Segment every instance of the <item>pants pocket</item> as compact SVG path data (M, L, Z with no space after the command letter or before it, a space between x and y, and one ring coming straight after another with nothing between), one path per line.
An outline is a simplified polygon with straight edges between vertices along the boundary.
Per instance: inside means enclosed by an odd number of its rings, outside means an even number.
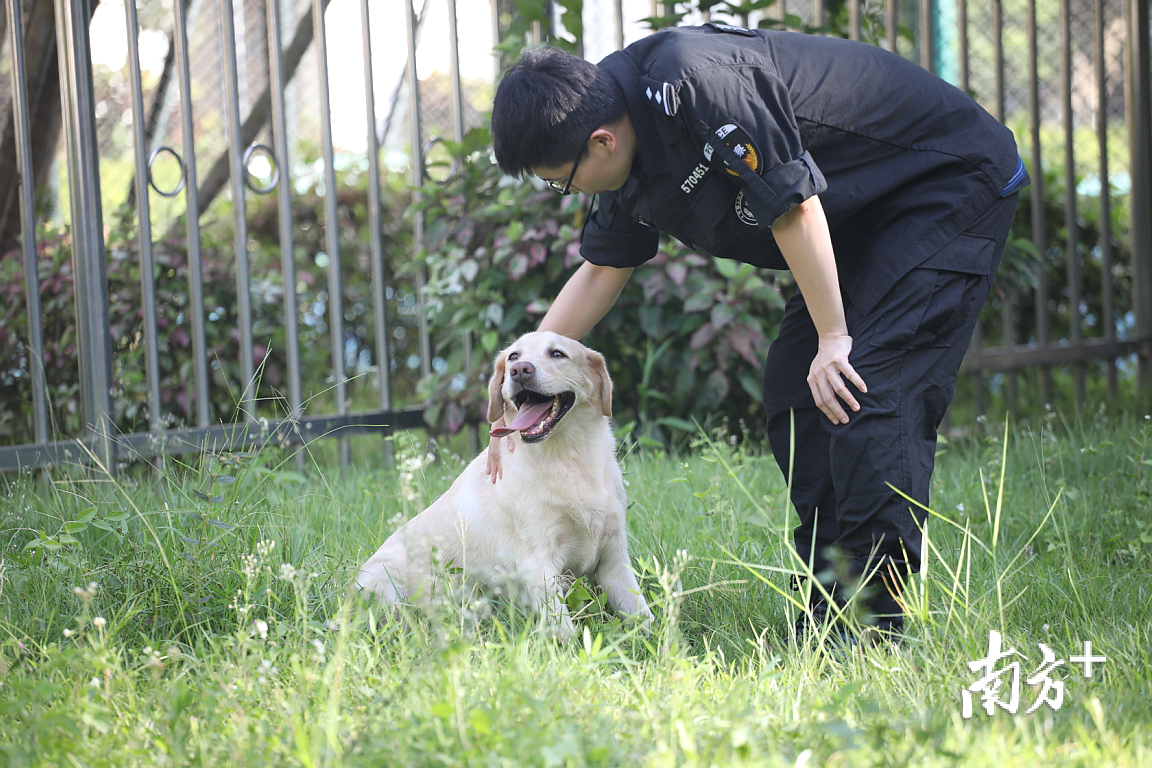
M977 303L976 285L985 279L980 275L928 268L918 268L911 271L893 290L883 302L882 317L871 343L875 346L892 349L918 349L949 346L953 343L952 334L966 323Z

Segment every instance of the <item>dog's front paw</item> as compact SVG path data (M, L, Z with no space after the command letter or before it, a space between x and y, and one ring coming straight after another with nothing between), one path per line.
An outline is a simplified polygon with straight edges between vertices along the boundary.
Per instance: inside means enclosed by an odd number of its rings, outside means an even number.
M369 600L374 597L389 605L399 602L403 597L387 570L380 565L374 566L366 563L360 570L356 579L356 586L364 597Z
M558 617L548 617L543 623L541 629L541 634L561 644L566 644L570 642L576 634L575 624L569 615L565 614Z

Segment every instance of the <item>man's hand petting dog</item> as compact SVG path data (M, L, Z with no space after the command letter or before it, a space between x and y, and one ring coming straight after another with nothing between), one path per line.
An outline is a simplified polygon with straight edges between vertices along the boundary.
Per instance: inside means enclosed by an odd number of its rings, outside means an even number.
M424 605L444 582L436 563L462 569L465 577L487 587L519 585L535 610L545 614L553 631L560 637L570 637L575 629L563 598L575 578L589 577L605 591L609 606L617 613L650 624L653 617L632 570L627 549L626 498L610 423L612 386L603 356L574 340L549 332L527 333L498 355L489 385L488 419L493 425L489 447L479 454L441 497L391 535L359 571L358 586L389 604L404 602Z

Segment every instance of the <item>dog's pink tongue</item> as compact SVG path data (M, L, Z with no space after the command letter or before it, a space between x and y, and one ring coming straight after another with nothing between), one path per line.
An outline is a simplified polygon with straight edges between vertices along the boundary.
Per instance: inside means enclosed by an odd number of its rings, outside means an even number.
M551 409L553 402L550 400L530 405L526 403L520 408L516 417L511 423L504 427L492 429L490 434L495 437L503 437L517 431L521 431L529 428L539 421L541 417Z

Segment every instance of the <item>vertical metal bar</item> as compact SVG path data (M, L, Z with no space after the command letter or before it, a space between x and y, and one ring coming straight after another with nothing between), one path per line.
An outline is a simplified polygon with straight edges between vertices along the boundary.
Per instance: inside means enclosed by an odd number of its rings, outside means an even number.
M1095 55L1094 59L1097 94L1096 126L1098 137L1100 193L1100 226L1099 239L1101 266L1102 321L1105 339L1110 342L1115 340L1113 261L1111 242L1111 193L1109 180L1108 143L1108 100L1107 75L1104 46L1105 8L1104 0L1094 0L1094 39ZM1108 397L1115 402L1118 394L1117 367L1115 357L1107 360L1108 370Z
M1064 156L1066 257L1067 270L1069 335L1071 344L1076 347L1082 343L1081 310L1082 286L1076 201L1076 178L1073 125L1072 98L1072 56L1070 0L1060 0L1061 73L1063 102ZM1075 403L1078 407L1083 404L1085 392L1085 370L1082 364L1072 365Z
M613 7L614 14L616 50L622 50L624 47L624 27L623 0L614 0ZM783 2L783 0L778 0L778 2Z
M447 0L449 20L449 73L452 89L452 112L454 139L458 145L464 138L464 115L459 52L459 34L457 12L457 0ZM462 341L464 369L467 376L471 376L473 367L473 338L471 332L464 332ZM470 453L474 454L479 451L479 438L475 425L469 425L467 432L467 440Z
M898 54L898 0L886 0L885 7L885 14L886 34L889 51Z
M985 377L982 372L978 372L975 376L974 384L975 394L975 411L978 419L986 414L986 406ZM971 347L978 349L983 347L983 326L978 322L975 327ZM981 424L978 420L977 425ZM978 425L977 429L982 428Z
M151 229L145 125L139 50L139 30L135 0L125 0L125 14L129 53L133 139L135 159L135 185L138 221L140 276L143 304L145 370L148 391L149 427L153 433L160 433L164 428L161 412L158 348L159 341L156 318L155 275Z
M238 69L233 0L219 0L220 22L222 33L226 118L225 122L229 148L230 185L232 200L235 246L238 319L240 342L241 384L240 409L244 419L256 419L255 392L257 385L255 376L247 226L243 155L238 84Z
M179 0L173 3L175 15L174 41L181 105L181 128L183 152L183 171L185 179L186 230L189 276L189 311L192 333L194 388L196 407L196 427L208 427L210 420L209 377L205 324L202 258L200 239L198 186L195 155L195 129L192 110L192 88L188 48L188 24L186 3Z
M388 275L381 238L382 225L380 191L379 150L376 130L375 106L369 7L369 0L361 0L362 40L367 121L367 136L370 243L373 281L373 302L379 402L380 410L392 410L390 335L387 304L387 283Z
M454 136L454 140L458 143L463 141L464 133L462 83L461 82L458 25L456 0L446 0L448 5L449 25L449 72L452 100L451 105Z
M328 79L327 44L324 0L313 0L313 26L317 57L321 105L320 123L322 131L322 151L324 160L326 239L329 272L328 299L328 311L332 350L332 366L337 415L345 415L348 411L346 376L344 362L345 351L343 305L343 284L339 238L340 224L338 216L337 193L331 120L331 100ZM342 466L350 463L350 447L347 438L340 440L340 459Z
M957 18L960 53L960 65L959 88L966 93L970 93L970 80L968 34L968 23L967 0L958 0L957 9ZM984 415L984 395L986 387L986 378L983 371L978 371L973 374L972 378L977 400L977 415ZM980 350L983 346L984 337L982 323L978 321L975 328L970 344L970 349ZM893 24L896 4L894 0L889 0L889 4L893 11ZM893 35L891 39L894 45L895 39Z
M491 15L492 38L493 42L494 76L493 81L498 82L502 71L502 59L501 54L497 50L502 38L501 34L499 14L499 0L489 0Z
M985 381L983 371L978 371L972 374L972 388L976 390L976 414L977 418L982 417L987 409L984 400ZM972 340L969 345L969 349L979 349L984 347L984 326L977 321L976 327L972 329Z
M858 41L861 39L861 0L849 0L849 36L851 40Z
M424 181L424 169L420 109L419 85L416 66L416 15L412 0L404 0L406 8L406 25L408 53L407 68L407 78L409 97L409 119L411 138L411 153L413 193L414 203L420 200L420 188ZM424 308L425 274L421 268L416 275L416 281L421 375L427 377L431 372L431 345ZM414 247L417 253L423 250L425 237L425 223L423 213L418 211L414 217Z
M994 115L998 121L1004 122L1005 114L1005 67L1003 37L1003 9L1002 0L993 0L992 17L993 31L992 29L995 75L995 104Z
M111 439L111 356L106 263L95 121L90 39L88 33L90 7L85 0L55 0L57 38L63 119L66 141L70 190L73 260L82 411L87 437L92 438L94 459L109 473L115 472L114 449Z
M970 93L969 47L968 40L968 23L967 0L958 0L957 4L958 24L958 34L960 53L960 89L966 93Z
M1036 274L1035 318L1038 347L1047 347L1050 342L1051 330L1051 318L1048 306L1049 298L1049 278L1047 268L1047 254L1045 190L1042 155L1041 110L1039 87L1038 33L1037 24L1037 0L1029 0L1027 10L1027 30L1029 57L1028 112L1030 129L1031 156L1031 204L1032 242L1042 261ZM1050 367L1041 365L1040 370L1043 403L1052 403L1052 379Z
M824 0L813 0L813 25L819 27L823 27L825 22L825 11Z
M45 443L48 439L47 387L44 366L43 336L39 286L34 195L34 173L29 120L27 75L25 67L21 4L16 0L7 0L6 5L9 24L12 61L12 102L16 145L17 165L20 181L21 247L24 261L26 308L28 314L29 344L29 372L32 385L34 438L37 443Z
M933 12L933 0L920 0L920 63L923 68L929 71L933 71L933 36L932 32Z
M1152 89L1149 82L1152 77L1152 57L1149 50L1150 25L1148 0L1130 0L1126 5L1129 25L1128 38L1129 59L1127 63L1129 76L1128 103L1130 154L1129 165L1132 179L1131 202L1131 236L1133 279L1133 302L1136 318L1136 334L1146 339L1152 336L1152 203ZM1149 386L1149 358L1141 356L1139 364L1141 389L1147 394Z
M1003 30L1003 9L1001 0L992 0L992 35L994 59L995 92L992 113L999 122L1004 122L1005 115ZM1017 341L1016 333L1015 296L1006 294L1002 301L1002 313L1001 322L1003 333L1003 343L1006 349L1013 347ZM1004 373L1004 391L1007 410L1015 414L1018 388L1018 377L1016 371L1009 371Z
M298 418L303 411L299 333L298 326L298 303L296 289L296 268L294 254L292 195L285 98L285 80L278 0L266 0L266 15L269 55L269 68L275 160L279 176L277 194L282 277L284 296L284 315L289 407L290 418Z

